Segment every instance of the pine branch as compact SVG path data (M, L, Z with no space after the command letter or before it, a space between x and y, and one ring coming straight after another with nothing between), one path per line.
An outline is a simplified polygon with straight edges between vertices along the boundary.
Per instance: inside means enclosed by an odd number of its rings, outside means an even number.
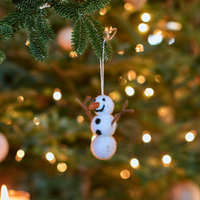
M77 20L72 33L72 43L73 51L74 51L80 54L80 55L84 53L87 46L88 38L88 31L85 23L84 22L82 16L81 18Z
M4 55L3 51L0 50L0 64L3 63L3 62L6 58L5 53Z
M78 19L79 15L79 10L78 12L80 5L79 7L80 3L79 2L77 3L73 1L62 1L50 0L46 2L50 4L50 5L54 7L53 10L56 14L60 15L60 16L70 20L74 20Z
M85 16L83 17L88 31L89 36L89 40L93 49L95 53L99 59L102 58L102 54L103 44L105 34L102 32L104 32L104 28L100 23L100 22L94 19L90 16ZM105 61L110 60L112 56L112 48L108 42L105 42Z
M106 4L109 4L110 2L110 0L87 0L83 3L81 3L80 8L80 10L79 10L81 14L84 14L93 13L100 10L106 6Z

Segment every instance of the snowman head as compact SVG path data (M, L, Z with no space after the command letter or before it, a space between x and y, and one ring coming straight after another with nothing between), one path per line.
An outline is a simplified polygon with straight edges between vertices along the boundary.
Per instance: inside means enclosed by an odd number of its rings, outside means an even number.
M109 115L113 112L114 108L114 103L110 97L105 95L100 95L94 99L94 102L89 105L89 109L94 109L95 113L98 115Z

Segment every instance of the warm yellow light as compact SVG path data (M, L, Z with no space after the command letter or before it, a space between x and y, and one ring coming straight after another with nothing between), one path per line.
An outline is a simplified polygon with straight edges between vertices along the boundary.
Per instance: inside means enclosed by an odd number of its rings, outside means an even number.
M156 75L155 77L155 81L159 83L161 82L162 78L162 76L160 75Z
M4 185L2 185L1 190L1 200L9 200L9 197L7 187Z
M166 24L166 28L173 31L178 31L182 29L182 24L178 22L171 21Z
M121 178L124 179L128 179L130 176L130 172L126 169L125 169L121 171L120 174Z
M26 155L25 154L24 150L20 149L18 150L16 155L20 158L22 158Z
M96 137L96 135L93 135L91 139L92 142Z
M129 72L128 70L127 76L130 82L131 81L136 79L136 72L134 70L130 70Z
M167 115L168 111L167 108L163 107L161 107L158 109L158 113L160 116L164 116Z
M134 158L130 160L130 165L134 168L138 168L139 167L139 163L138 159Z
M119 55L123 55L124 53L124 51L119 51L118 53Z
M105 15L107 11L107 10L108 9L104 8L99 11L100 15Z
M77 121L78 123L82 123L84 121L84 117L80 115L80 116L77 117Z
M126 86L125 91L128 96L133 96L135 92L135 90L130 86Z
M146 13L143 13L141 17L142 21L145 22L146 22L150 21L151 17L150 18L150 14Z
M145 133L142 137L142 139L145 143L149 143L151 140L151 135L149 133Z
M137 79L137 81L139 84L143 84L145 81L145 77L141 75L139 75Z
M191 132L188 132L185 136L186 141L191 142L194 140L195 136L194 131L189 131Z
M18 102L22 103L24 101L24 97L22 96L18 96L17 99Z
M66 163L58 163L57 168L59 172L65 172L67 170L67 166Z
M120 93L118 91L114 91L109 93L109 97L113 100L117 102L118 101L120 101L121 97Z
M18 157L16 154L15 159L16 161L20 162L22 159L22 157Z
M54 88L53 98L56 100L60 100L62 96L60 89L56 88L55 90Z
M168 155L164 155L162 159L163 163L167 165L169 165L171 162L171 157Z
M38 117L35 117L33 120L33 121L35 125L39 125L40 123L40 121Z
M76 52L71 51L69 54L70 57L73 58L77 57L77 56Z
M27 47L28 45L29 47L30 43L29 39L27 39L25 44L26 44Z
M134 6L130 3L128 2L124 4L124 8L127 10L131 10L133 7Z
M48 152L46 155L46 159L49 161L51 161L55 159L55 157L53 153L52 152Z
M144 23L140 23L138 27L139 31L142 32L147 32L149 29L149 25L148 25Z
M163 32L159 29L155 29L153 32L153 35L161 35L162 33Z
M141 44L137 44L135 49L137 53L138 52L139 54L139 52L143 52L144 50L144 46Z
M154 90L151 88L146 88L144 92L145 96L149 97L154 95Z

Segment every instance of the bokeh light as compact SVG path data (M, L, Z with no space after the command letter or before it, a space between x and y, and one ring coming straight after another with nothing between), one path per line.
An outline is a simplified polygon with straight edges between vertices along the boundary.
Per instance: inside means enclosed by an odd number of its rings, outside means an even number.
M136 72L134 70L130 70L129 72L128 70L127 76L130 82L131 81L132 81L136 79Z
M139 54L139 52L143 52L144 50L144 46L141 44L137 44L135 49L137 53L138 52Z
M33 121L35 125L39 125L40 123L40 119L37 117L36 116L33 120Z
M194 139L196 134L195 133L197 132L193 131L189 131L191 132L188 132L185 136L186 141L188 142L192 142Z
M55 159L55 157L53 153L52 152L48 152L46 155L46 159L49 161L51 161Z
M164 155L162 159L163 163L164 164L169 165L171 162L171 157L168 155Z
M58 163L57 168L59 172L65 172L67 170L67 166L66 163L60 162L62 163Z
M120 93L118 91L114 91L109 93L109 97L116 102L120 101L121 97Z
M25 155L25 154L24 150L20 149L19 149L16 154L19 158L23 158Z
M138 168L139 167L139 163L138 159L134 158L130 160L130 164L132 167L133 168Z
M149 35L148 37L148 41L150 45L156 45L160 44L163 40L163 36L159 34L155 34L157 35Z
M104 8L100 10L99 13L101 15L105 15L107 11L107 10L108 9Z
M149 97L154 95L154 90L151 88L146 88L144 92L145 96Z
M148 25L144 23L140 23L138 26L139 31L142 32L147 32L149 29L149 25Z
M137 78L137 82L140 84L143 84L145 81L145 77L141 75L140 74Z
M125 91L128 96L133 96L135 92L135 90L130 86L126 86Z
M78 123L82 123L84 121L84 117L80 115L80 116L77 117L77 121Z
M134 6L130 3L128 2L124 4L124 8L127 10L131 10L133 7Z
M145 143L149 143L151 140L151 135L149 133L145 132L146 133L143 133L142 139Z
M18 102L22 103L24 101L24 97L22 96L18 96L17 99Z
M141 17L142 21L145 22L149 22L151 18L150 16L151 15L147 13L143 13Z
M53 98L56 100L60 100L62 96L61 92L59 88L55 88L57 89L54 89Z
M125 169L121 171L120 174L121 178L124 179L128 179L130 177L130 173L129 170Z

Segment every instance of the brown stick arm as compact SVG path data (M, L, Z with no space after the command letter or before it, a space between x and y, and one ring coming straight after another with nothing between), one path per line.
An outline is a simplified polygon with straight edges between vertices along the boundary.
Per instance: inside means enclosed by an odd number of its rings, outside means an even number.
M125 110L125 108L126 108L128 104L128 100L126 100L124 104L121 112L115 115L114 119L113 119L111 124L113 125L114 122L119 120L120 116L124 113L126 112L130 112L131 113L135 111L132 109Z
M91 112L89 111L86 105L86 104L89 100L91 97L89 96L87 96L84 103L82 103L77 97L76 100L86 113L87 115L90 119L91 121L93 118Z

